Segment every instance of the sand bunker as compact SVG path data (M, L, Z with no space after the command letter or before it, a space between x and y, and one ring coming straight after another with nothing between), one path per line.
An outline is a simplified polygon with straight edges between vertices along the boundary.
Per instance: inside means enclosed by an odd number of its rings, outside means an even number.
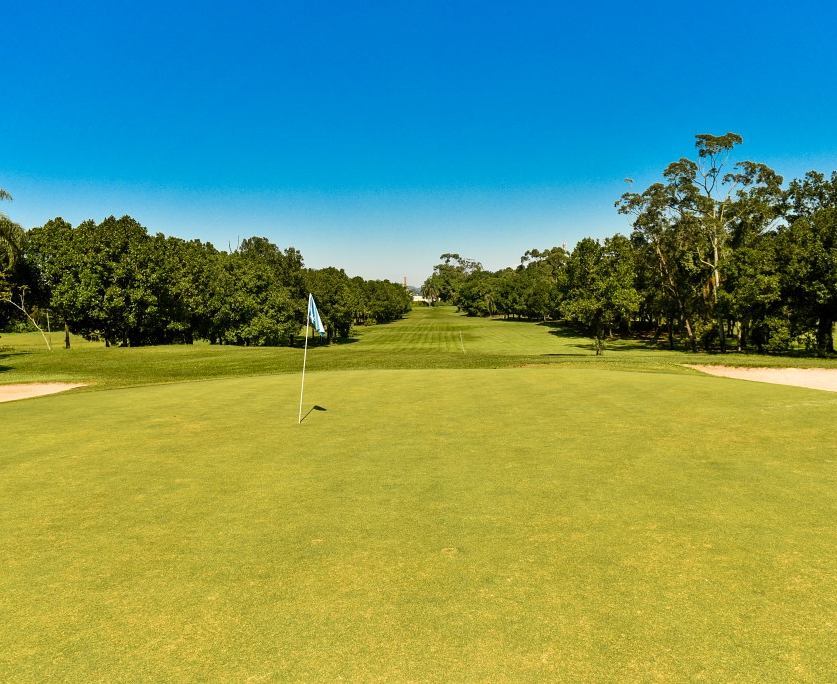
M746 380L776 384L789 385L821 390L837 392L837 369L809 368L755 368L702 365L693 365L687 364L689 367L711 375Z
M56 393L83 386L83 383L28 383L24 384L0 385L0 402L5 402L42 396Z

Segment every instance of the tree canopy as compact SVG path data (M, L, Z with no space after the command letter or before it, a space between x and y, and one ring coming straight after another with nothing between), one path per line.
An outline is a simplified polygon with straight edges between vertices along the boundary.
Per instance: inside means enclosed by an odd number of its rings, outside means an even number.
M353 325L396 320L409 309L411 298L401 285L388 282L351 279L339 268L305 269L301 253L291 246L283 250L264 237L247 237L234 252L219 251L207 243L151 234L131 216L106 218L103 222L86 221L74 227L59 217L27 232L22 241L22 258L25 265L24 278L41 305L65 322L68 330L106 343L130 346L171 343L189 343L202 338L216 344L255 345L292 345L304 324L307 292L314 292L327 326L328 340L349 337Z
M731 348L761 352L780 352L795 348L823 354L834 353L835 298L837 251L837 171L829 177L814 170L786 185L782 177L763 163L733 158L743 139L736 133L696 135L696 157L676 159L661 172L661 179L643 190L626 192L616 202L617 210L633 219L630 237L616 236L604 240L582 239L570 253L562 247L526 250L517 267L491 272L455 253L445 253L421 291L432 301L441 300L455 305L469 315L564 320L579 325L595 338L597 351L603 351L603 335L619 330L648 332L656 339L665 334L670 347L726 351Z
M451 303L468 315L565 321L586 331L602 354L608 335L633 332L692 350L749 350L774 353L797 349L824 355L834 353L834 326L837 319L837 175L812 171L788 183L764 163L737 158L743 138L732 132L721 135L700 134L695 137L695 155L672 161L646 189L630 189L615 202L617 211L631 218L630 235L583 239L571 250L559 246L526 250L516 266L490 272L478 260L445 251L420 290L427 301ZM206 243L153 234L129 216L71 224L59 217L25 232L4 214L0 215L0 289L7 298L15 287L32 306L47 309L71 331L115 345L186 343L202 338L216 344L293 345L304 322L307 292L314 293L326 326L326 343L350 336L353 326L394 321L411 307L411 294L399 284L350 276L340 267L306 268L301 253L293 247L281 248L262 236L246 237L235 250L222 251ZM0 314L0 327L15 313L6 307ZM10 193L0 189L0 200L11 200Z

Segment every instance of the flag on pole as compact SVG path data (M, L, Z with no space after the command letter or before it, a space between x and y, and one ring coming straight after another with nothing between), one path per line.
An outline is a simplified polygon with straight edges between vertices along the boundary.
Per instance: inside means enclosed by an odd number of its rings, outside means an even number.
M308 336L309 325L313 327L317 333L322 337L326 332L321 319L313 297L313 294L309 293L308 307L306 321L305 340L300 397L298 417L298 423L301 424L303 416L302 416L304 388L305 372L307 360Z
M320 336L327 334L323 325L314 299L313 294L309 294L308 311L308 319L313 327Z

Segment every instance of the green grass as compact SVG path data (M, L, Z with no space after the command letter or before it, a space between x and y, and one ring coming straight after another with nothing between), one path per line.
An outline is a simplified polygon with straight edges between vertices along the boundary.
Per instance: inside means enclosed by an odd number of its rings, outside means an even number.
M54 373L89 373L100 389L0 405L3 438L0 463L0 680L389 681L827 681L833 677L837 610L837 444L833 432L837 394L703 376L679 367L673 359L692 356L624 348L596 361L582 339L552 335L548 326L458 318L450 311L419 311L400 323L363 330L355 343L313 350L305 404L324 406L296 425L299 351L222 348L75 349L70 352L9 354L2 378ZM244 376L121 388L113 386L183 379ZM455 349L462 331L466 353Z
M353 369L505 368L534 365L591 366L652 371L692 372L681 368L683 363L710 363L747 366L837 367L837 359L825 359L735 354L699 354L662 350L638 340L612 340L605 357L595 357L591 340L555 324L471 318L455 314L451 307L420 308L406 318L392 324L358 328L351 342L309 349L310 371ZM55 350L48 353L38 333L4 334L0 339L0 383L26 382L47 380L95 383L95 389L200 379L300 372L302 351L298 348L251 348L209 345L205 343L136 348L109 348L74 337L71 350L62 349L62 336L54 332Z

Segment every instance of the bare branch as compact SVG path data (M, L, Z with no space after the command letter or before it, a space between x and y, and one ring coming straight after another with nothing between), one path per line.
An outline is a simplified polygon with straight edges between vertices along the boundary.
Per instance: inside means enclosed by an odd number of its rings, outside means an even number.
M6 302L23 313L26 317L38 331L41 335L50 353L52 348L49 340L44 332L35 319L27 309L25 303L25 296L26 286L19 288L18 298L19 303L14 300L12 292L4 292L3 297L0 301Z

